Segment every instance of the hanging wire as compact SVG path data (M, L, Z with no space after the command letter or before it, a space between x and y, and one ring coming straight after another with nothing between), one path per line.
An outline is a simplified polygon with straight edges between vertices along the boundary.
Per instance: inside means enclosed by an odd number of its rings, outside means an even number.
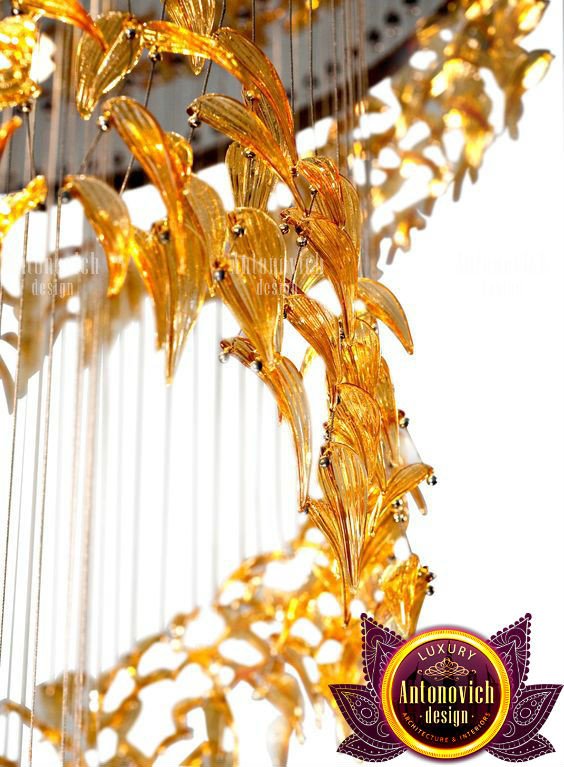
M290 63L290 97L292 114L294 115L295 111L295 84L294 61L293 27L293 0L289 0L289 41Z

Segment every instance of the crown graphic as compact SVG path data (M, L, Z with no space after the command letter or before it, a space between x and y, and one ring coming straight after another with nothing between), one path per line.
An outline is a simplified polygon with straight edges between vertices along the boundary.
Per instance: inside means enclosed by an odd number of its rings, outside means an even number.
M466 676L469 674L469 670L455 661L448 657L428 668L423 672L425 676L437 678L457 678Z

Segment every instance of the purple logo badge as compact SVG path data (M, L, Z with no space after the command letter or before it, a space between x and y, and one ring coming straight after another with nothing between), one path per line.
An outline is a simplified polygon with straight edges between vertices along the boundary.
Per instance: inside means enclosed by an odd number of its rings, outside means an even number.
M362 653L366 685L330 685L339 708L353 733L340 744L338 751L371 762L388 761L409 749L433 758L446 759L467 756L483 749L500 759L511 762L524 762L555 750L539 732L554 706L562 686L551 684L526 685L529 665L531 615L527 615L486 641L469 632L447 628L424 632L406 641L363 614L362 619L363 648Z

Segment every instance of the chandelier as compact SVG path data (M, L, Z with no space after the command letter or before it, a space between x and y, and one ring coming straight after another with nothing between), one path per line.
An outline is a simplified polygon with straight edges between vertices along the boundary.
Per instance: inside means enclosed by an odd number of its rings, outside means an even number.
M380 329L387 327L410 355L414 344L401 301L386 287L382 269L426 222L439 198L477 181L484 155L502 128L517 138L524 93L542 79L552 59L550 52L521 47L544 15L546 0L476 0L388 3L379 28L370 28L365 0L348 3L292 0L263 3L168 0L162 3L96 4L88 10L77 0L14 0L12 14L0 20L0 148L5 196L0 198L1 308L0 376L5 397L6 494L0 658L4 744L0 764L131 765L249 766L241 762L234 693L246 685L276 712L264 735L273 765L287 765L291 738L302 739L308 709L322 719L331 683L361 681L359 616L364 610L402 636L411 635L434 576L406 541L411 512L428 512L422 488L438 482L432 467L421 459L409 433L409 419L395 401L393 374L381 352ZM188 609L162 616L159 630L145 637L134 624L128 647L102 668L91 661L96 632L95 577L103 578L106 545L94 495L104 495L109 479L96 473L96 462L113 471L100 420L105 407L123 435L128 337L150 324L162 362L161 387L182 400L187 390L177 386L197 331L201 314L214 311L219 362L239 365L275 402L279 425L288 429L295 459L295 489L283 487L298 519L271 552L259 546L248 556L247 529L242 534L242 562L218 585L208 606L197 595ZM169 692L171 719L149 748L142 748L133 733L163 684ZM137 526L125 536L118 520L117 563L131 544L133 589L152 561L144 557ZM219 572L220 502L214 489L209 522L211 570ZM163 508L167 507L167 481L173 465L171 404L167 398ZM69 445L64 442L65 382L70 374L77 382ZM64 637L49 638L49 614L61 593L66 600ZM53 472L63 472L65 450L73 457L68 499L54 491ZM152 407L140 393L134 429L143 450L143 425ZM35 408L36 425L31 468L24 462L26 426ZM132 509L141 508L141 465L133 455ZM68 521L67 551L56 549L55 519ZM133 196L150 184L156 208L138 206ZM31 519L22 512L22 486L33 482ZM221 448L216 426L227 414L218 409L209 424L217 455ZM128 459L121 449L115 486L122 493ZM120 381L107 374L114 349L120 349ZM73 371L66 368L63 345L74 344ZM64 645L62 665L47 661L60 641ZM171 521L155 507L156 529L166 530ZM494 125L495 99L503 104L502 126ZM108 405L114 384L121 392L117 411ZM200 541L193 528L192 559L198 562ZM63 237L75 216L80 224L67 243ZM233 334L224 334L223 306L228 310ZM198 744L192 720L204 717ZM55 517L56 507L66 502L69 517ZM238 486L244 500L248 482L243 470ZM196 464L201 430L189 455ZM127 604L133 615L138 608L138 593ZM58 572L57 559L67 557L70 565ZM201 374L195 369L193 383L202 392ZM208 180L211 165L222 187ZM317 381L314 404L307 382ZM25 610L16 607L23 586ZM389 76L387 93L376 84Z

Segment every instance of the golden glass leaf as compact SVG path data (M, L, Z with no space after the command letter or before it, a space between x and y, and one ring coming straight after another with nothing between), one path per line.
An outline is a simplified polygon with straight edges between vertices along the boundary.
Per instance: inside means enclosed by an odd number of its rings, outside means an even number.
M339 568L342 581L342 592L345 623L350 620L350 601L355 596L360 578L360 563L367 530L367 474L361 459L353 450L343 444L331 443L324 454L320 462L318 474L319 481L327 503L310 502L309 515L327 537L339 564Z
M352 241L357 252L360 252L361 244L361 237L363 220L359 197L357 190L353 185L346 177L341 175L340 180L341 190L345 213L345 230Z
M190 256L183 234L185 226L193 227L200 233L201 227L188 204L184 194L185 174L181 168L178 153L178 143L176 139L167 137L151 113L135 100L123 96L111 99L104 104L104 111L107 112L121 137L144 170L152 184L159 190L168 213L168 225L174 242L180 270L188 264Z
M34 19L25 15L18 15L5 18L0 20L0 42L2 57L2 66L0 66L0 109L22 104L38 96L41 91L38 85L30 76L33 53L38 40L38 32Z
M188 335L199 314L207 292L209 268L205 243L198 232L187 225L184 230L184 244L190 254L190 259L184 265L177 252L176 241L169 233L168 221L155 222L150 233L135 230L136 246L133 256L154 305L158 348L164 348L166 355L166 376L168 383L172 380Z
M384 595L383 604L387 613L393 620L397 631L404 636L410 636L414 632L422 605L427 589L427 580L421 570L419 559L415 554L411 554L407 559L397 564L391 565L382 578L380 588Z
M222 261L224 257L227 238L227 216L223 204L219 195L212 187L197 176L192 175L185 191L187 200L199 221L207 246L209 263L212 264L217 261Z
M373 395L378 403L380 410L382 421L382 432L389 455L389 462L394 466L398 466L401 461L399 446L399 436L398 413L396 405L394 389L391 379L389 368L385 359L381 356L378 380Z
M0 126L0 159L1 159L4 151L13 133L22 125L22 121L20 117L14 116Z
M36 176L20 191L8 194L0 198L0 249L4 238L9 230L17 220L34 209L40 204L44 203L47 195L47 186L46 179L42 176Z
M358 276L358 253L352 241L345 231L341 230L331 221L315 214L305 218L300 211L294 208L284 211L283 217L286 222L298 228L307 239L309 249L317 255L322 261L325 274L332 284L342 309L342 320L345 336L350 336L354 327L354 315L353 304L356 294L356 287Z
M193 163L193 149L191 143L183 136L175 132L169 132L165 134L167 149L173 161L176 165L177 174L182 180L185 188L191 175Z
M293 115L284 86L275 68L263 51L244 35L234 29L223 27L216 31L215 35L231 62L236 62L240 75L229 69L241 81L246 91L254 91L253 99L259 100L256 106L259 117L269 126L269 112L274 113L278 131L272 131L280 140L281 148L290 165L295 166L298 160L295 143ZM263 98L270 106L269 110L261 110L261 104Z
M77 49L75 69L76 104L78 111L82 118L89 119L102 95L114 88L137 64L143 49L143 26L135 18L124 12L113 11L96 18L95 26L107 44L106 49L102 49L97 41L89 33L82 36Z
M243 147L236 142L232 142L226 153L225 161L229 174L236 207L250 207L265 210L276 179L275 174L267 164L255 156L248 157Z
M257 357L251 341L244 337L238 336L230 339L223 339L220 343L223 353L233 356L246 366L257 370L259 376L267 385L274 395L281 417L288 422L293 436L298 472L300 510L305 507L307 497L311 467L311 423L308 402L301 374L289 359L277 354L274 367L267 369L257 364Z
M381 363L379 335L376 330L363 320L357 319L356 325L353 337L342 341L341 353L342 363L343 380L355 385L374 396L379 382Z
M298 173L306 179L309 185L316 190L315 205L321 216L330 220L340 228L345 226L346 222L345 208L343 197L343 188L340 181L341 177L335 164L330 158L319 156L299 160L297 166Z
M366 391L350 384L341 384L338 389L339 396L335 405L331 422L331 439L348 446L360 457L366 470L369 486L376 483L381 489L385 480L383 460L380 449L380 413L377 403Z
M13 5L16 9L26 13L38 13L62 22L70 24L79 28L94 38L104 50L108 46L101 32L96 26L88 13L78 0L13 0Z
M102 180L91 176L70 176L65 179L65 189L80 201L86 216L94 231L105 253L108 267L108 295L113 296L118 294L126 278L130 259L135 249L134 232L127 207L117 192Z
M275 138L258 117L236 100L226 96L215 94L208 94L193 100L189 110L201 120L252 151L271 167L283 182L287 184L298 204L302 204L301 197L292 172L292 167L285 156Z
M166 0L166 12L173 22L179 26L187 29L200 35L209 35L213 29L215 17L216 5L215 0ZM190 55L189 60L190 66L194 74L197 75L201 72L205 63L205 58L195 55Z
M215 282L215 289L223 301L234 314L244 333L252 342L263 365L270 369L274 365L277 346L277 330L282 317L283 303L283 294L278 288L279 280L270 269L269 252L271 247L276 247L276 240L273 236L281 237L279 231L274 232L265 227L265 221L246 209L240 216L237 211L230 215L231 228L238 233L230 237L230 248L229 260L213 265L215 271L221 278ZM267 219L266 214L261 214Z
M394 470L387 483L384 493L378 498L378 502L371 515L370 530L372 533L382 516L394 501L401 500L403 496L410 492L415 488L424 480L432 474L432 468L426 464L420 463L403 466Z
M391 291L382 284L367 278L360 278L358 285L358 296L364 303L369 312L377 319L382 321L393 331L408 353L413 353L413 343L407 319L400 303Z
M334 387L341 379L340 339L338 321L323 305L303 293L293 293L286 296L285 304L286 308L286 317L293 326L322 358L325 364L329 381Z

